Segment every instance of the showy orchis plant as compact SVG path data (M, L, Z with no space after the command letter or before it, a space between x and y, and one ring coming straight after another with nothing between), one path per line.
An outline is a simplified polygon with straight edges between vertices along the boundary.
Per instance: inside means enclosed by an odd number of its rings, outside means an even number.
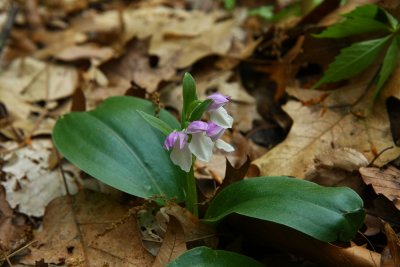
M68 160L90 175L126 193L147 199L153 199L161 206L166 204L166 200L185 204L186 208L197 216L197 193L193 167L196 159L210 161L214 149L222 149L229 152L235 149L221 139L225 131L232 126L233 120L223 107L229 103L229 97L216 93L203 100L198 99L194 81L190 74L185 74L183 81L183 102L181 122L163 109L156 113L156 109L150 101L133 97L120 96L107 99L94 110L86 112L73 112L64 116L58 120L53 131L53 139L56 146ZM275 177L258 177L244 180L230 184L209 201L202 222L209 224L216 224L233 213L281 224L326 242L337 240L350 241L363 223L364 215L361 198L349 188L331 188L323 187L308 181L282 176ZM253 260L218 251L219 258L212 249L200 248L188 253L171 266L187 266L186 262L226 262L230 266L257 266Z
M197 215L197 195L193 168L196 158L205 162L209 162L212 156L214 147L221 149L227 152L231 152L235 149L229 144L220 139L226 129L231 128L233 123L233 119L227 112L224 107L229 101L229 97L223 95L219 93L215 93L209 96L203 101L198 100L195 83L193 78L189 73L185 73L183 80L183 100L181 128L172 130L167 127L161 120L144 113L140 113L146 121L148 121L152 126L161 131L168 134L165 139L163 147L171 152L170 155L171 161L187 173L187 188L186 206L193 214ZM204 113L208 113L210 119L208 122L200 120Z

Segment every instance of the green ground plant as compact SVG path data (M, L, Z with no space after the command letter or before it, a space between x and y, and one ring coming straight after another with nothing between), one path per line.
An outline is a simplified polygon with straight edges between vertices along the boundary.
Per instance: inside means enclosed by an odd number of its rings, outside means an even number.
M229 104L229 97L216 93L202 100L198 99L195 82L192 76L187 73L183 79L183 101L181 123L165 110L157 112L153 103L143 99L125 96L112 97L104 101L94 110L86 112L73 112L60 118L54 127L53 138L55 146L68 160L90 175L109 185L129 194L146 199L156 200L160 207L171 201L182 204L205 224L216 225L229 215L234 213L287 226L326 243L337 240L350 241L364 222L363 200L350 188L342 187L324 187L308 181L282 176L245 179L227 186L210 201L205 214L199 214L195 179L193 167L196 157L205 161L210 159L215 148L233 151L234 147L226 143L220 138L224 131L232 126L233 120L222 106ZM219 266L210 263L220 263L224 266L257 266L254 260L245 256L204 247L200 247L189 251L176 259L170 266L187 266L188 262L210 266Z

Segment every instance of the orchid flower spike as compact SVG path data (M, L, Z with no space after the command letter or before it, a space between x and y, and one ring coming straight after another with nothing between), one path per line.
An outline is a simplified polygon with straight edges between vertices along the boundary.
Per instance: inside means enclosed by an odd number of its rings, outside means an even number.
M209 107L208 110L210 113L210 119L216 124L224 128L231 128L233 123L233 119L227 112L223 107L223 106L229 102L229 97L223 95L219 93L214 93L207 97L207 99L209 99L213 100L213 101Z

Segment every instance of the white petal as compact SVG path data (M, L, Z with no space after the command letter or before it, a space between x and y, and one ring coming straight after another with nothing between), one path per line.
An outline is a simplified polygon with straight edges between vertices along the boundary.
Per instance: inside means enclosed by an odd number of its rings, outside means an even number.
M192 164L192 155L187 145L182 149L180 149L179 144L179 142L176 142L174 146L170 155L171 159L174 164L179 166L183 171L188 172L189 172Z
M223 107L221 107L215 110L211 111L210 112L210 119L216 124L224 128L231 128L233 123L233 119L227 112Z
M199 160L207 162L211 159L213 147L214 145L210 137L207 136L203 133L194 133L196 134L192 134L192 139L190 143L189 144L189 148L190 150Z
M234 147L224 141L220 139L219 139L217 140L216 140L215 144L218 149L221 149L227 152L233 152L235 150Z

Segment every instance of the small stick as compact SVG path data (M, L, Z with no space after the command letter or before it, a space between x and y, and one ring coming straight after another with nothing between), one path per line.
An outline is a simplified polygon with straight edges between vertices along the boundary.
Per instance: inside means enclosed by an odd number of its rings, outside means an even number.
M7 14L7 18L4 25L1 33L0 34L0 55L1 55L9 36L12 28L14 24L19 9L17 4L13 1L11 1Z

